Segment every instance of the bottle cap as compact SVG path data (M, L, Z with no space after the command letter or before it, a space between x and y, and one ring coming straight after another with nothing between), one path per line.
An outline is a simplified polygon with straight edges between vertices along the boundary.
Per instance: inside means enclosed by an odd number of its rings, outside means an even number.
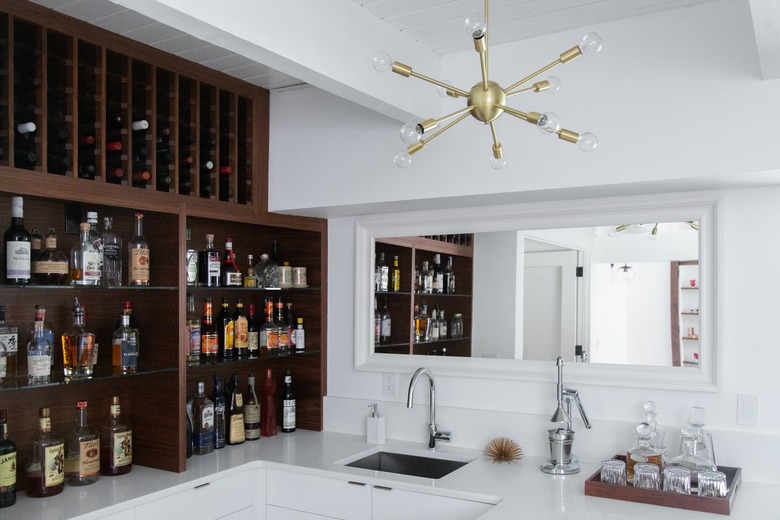
M77 404L77 408L82 409L87 408L87 401L78 401Z
M85 222L86 223L80 223L79 227L80 231L88 231L90 228L90 224Z

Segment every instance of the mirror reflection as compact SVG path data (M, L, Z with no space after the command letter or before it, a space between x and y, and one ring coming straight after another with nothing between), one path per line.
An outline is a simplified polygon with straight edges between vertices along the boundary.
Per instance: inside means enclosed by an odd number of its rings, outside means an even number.
M553 361L560 355L570 362L656 366L698 366L700 356L699 237L697 221L686 221L538 230L517 230L460 234L376 238L375 246L374 293L374 353L426 355Z

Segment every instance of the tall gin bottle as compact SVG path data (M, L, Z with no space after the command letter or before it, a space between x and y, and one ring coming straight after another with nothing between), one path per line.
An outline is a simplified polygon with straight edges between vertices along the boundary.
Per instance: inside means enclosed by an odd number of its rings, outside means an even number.
M135 286L148 286L150 283L150 251L148 242L143 233L143 213L135 213L134 234L128 245L129 258L128 265L128 285Z
M110 408L110 419L102 426L100 442L101 449L100 464L100 475L111 476L125 474L131 472L133 459L132 438L132 427L121 418L121 410L118 396L113 396Z
M113 229L113 219L110 217L104 217L103 222L102 238L103 248L103 285L108 287L121 286L122 284L123 265L122 258L123 254L122 239Z
M25 489L29 497L44 497L56 495L62 492L64 485L65 452L63 439L51 431L51 422L49 408L40 408L39 413L39 430L32 440L32 446L31 455L25 467Z
M79 401L77 405L78 413L78 420L74 429L67 439L65 455L65 477L68 484L76 486L92 484L98 480L100 469L100 442L98 434L90 429L87 423L87 401Z
M44 384L50 382L53 344L51 336L45 329L45 306L41 305L36 305L36 313L33 331L31 338L27 345L28 355L28 380L29 384Z
M104 257L103 242L103 237L98 228L98 213L90 210L87 214L87 223L90 225L89 236L90 241L98 252L98 263L101 276L101 284L103 280Z

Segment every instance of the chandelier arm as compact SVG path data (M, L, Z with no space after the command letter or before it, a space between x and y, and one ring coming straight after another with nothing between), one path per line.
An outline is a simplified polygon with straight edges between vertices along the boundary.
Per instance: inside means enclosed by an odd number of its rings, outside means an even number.
M419 73L412 70L408 70L409 75L430 83L436 85L445 89L449 92L456 94L455 98L456 97L468 97L469 93L465 91L448 84L425 75Z
M430 135L427 139L421 139L420 142L426 144L446 131L457 124L465 119L470 116L470 111L469 111L443 127L434 133Z
M489 68L489 36L490 32L489 17L489 0L485 0L484 5L484 13L486 25L486 31L484 37L485 48L484 52L480 53L480 57L482 72L483 84L483 88L486 92L488 90Z
M425 121L420 124L424 130L429 130L437 127L441 123L450 119L454 117L462 115L466 113L470 113L475 107L473 104L449 114L436 119L432 119Z
M505 112L516 117L528 122L529 120L529 114L515 109L508 106L496 103L496 106L501 109Z
M553 62L520 80L504 90L507 95L511 95L511 92L521 85L534 78L544 73L554 67L565 62L559 59Z

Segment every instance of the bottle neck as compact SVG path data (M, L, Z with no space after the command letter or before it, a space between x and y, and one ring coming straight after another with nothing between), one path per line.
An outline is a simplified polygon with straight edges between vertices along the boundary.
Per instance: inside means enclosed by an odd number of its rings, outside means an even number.
M79 411L79 426L82 427L86 427L87 425L87 411L86 407L84 408L80 408Z
M120 417L121 412L120 405L118 404L112 404L110 408L110 415L112 419L116 419Z
M39 428L40 432L44 432L44 433L52 431L51 430L51 421L50 417L40 417L39 420Z
M83 326L84 324L84 318L83 313L75 313L73 317L73 322L74 326Z
M140 237L143 236L143 222L142 218L137 218L135 219L134 228L134 233L136 237Z

